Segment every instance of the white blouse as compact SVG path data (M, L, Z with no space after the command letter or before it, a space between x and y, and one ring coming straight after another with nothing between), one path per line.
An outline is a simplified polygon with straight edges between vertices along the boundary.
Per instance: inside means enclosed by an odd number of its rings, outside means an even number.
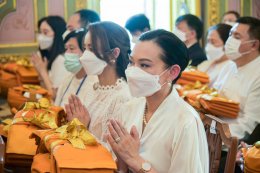
M198 65L198 70L206 73L209 75L210 81L209 86L213 86L213 84L216 80L220 72L226 65L230 65L234 64L234 62L230 60L228 60L215 64L217 63L213 63L216 61L212 61L208 60L206 61L205 61Z
M53 62L50 70L49 71L49 75L51 82L52 80L53 88L58 88L63 82L68 75L71 74L71 73L67 71L64 65L64 57L62 55L58 55L58 57L56 57L56 58Z
M220 75L216 82L215 81L214 87L219 90L220 94L221 95L227 98L235 101L240 103L239 108L240 106L240 111L238 117L235 119L221 118L228 123L231 131L231 135L238 137L239 139L243 138L247 134L251 134L254 129L259 122L260 124L260 105L259 107L260 99L260 55L256 59L247 64L243 66L238 68L235 65L231 68L227 66L222 70Z
M59 106L64 107L64 105L68 103L68 99L70 95L77 95L82 102L84 102L84 99L88 91L92 88L94 83L98 81L98 80L97 76L86 76L80 79L76 78L77 77L73 74L70 74L63 82L58 89L58 90L55 101L55 105Z
M98 82L93 85L90 92L87 93L84 100L84 103L90 115L91 119L89 126L89 131L97 137L101 142L105 142L104 136L107 132L107 124L109 119L113 119L114 117L118 117L118 114L121 113L122 106L128 101L130 100L131 96L128 86L125 80L123 79L118 79L115 85L109 86L100 86Z
M204 127L197 112L181 98L179 96L174 88L171 93L161 104L155 112L142 133L143 123L143 118L146 101L146 98L135 98L125 105L124 113L119 118L129 131L134 124L136 126L139 133L141 146L139 152L142 158L148 161L154 167L157 172L162 173L209 173L209 161L207 140Z

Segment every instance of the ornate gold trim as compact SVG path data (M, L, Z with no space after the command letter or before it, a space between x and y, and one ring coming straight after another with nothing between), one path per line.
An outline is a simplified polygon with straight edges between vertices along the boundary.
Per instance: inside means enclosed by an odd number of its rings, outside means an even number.
M66 0L64 0L64 18L67 22L68 18L68 9L67 11L68 3L67 5L68 1Z
M34 0L34 29L37 33L38 29L37 25L38 19L38 7L37 0Z
M29 47L38 46L38 43L37 42L34 42L30 43L22 43L8 44L4 44L0 45L0 48L10 48L25 47Z
M38 44L36 40L33 41L35 42L27 43L18 43L10 44L12 43L4 44L0 44L0 49L7 48L12 48L27 47L33 47L38 46ZM38 15L38 11L37 0L33 0L34 4L33 3L34 7L33 6L34 10L34 19L35 27L34 25L35 29L34 27L35 31L39 30L37 29ZM16 2L17 1L13 0L14 4L15 9L16 7Z
M173 22L174 24L173 19L173 4L172 0L170 0L169 4L170 2L170 31L173 31Z
M78 0L76 1L75 2L75 7L76 11L83 9L85 9L87 5L87 4L86 0Z
M208 27L215 25L218 23L219 23L219 8L218 10L219 5L219 1L217 0L211 0L207 3L209 3L208 6L208 18L209 16L208 22L209 26Z
M4 64L5 63L11 62L15 62L22 59L28 59L28 61L31 55L29 54L0 54L0 63Z
M48 0L45 0L45 16L48 16Z
M201 17L201 1L197 0L196 3L196 10L195 8L196 12L196 15Z
M3 3L0 4L0 8L6 4L7 0L4 0Z

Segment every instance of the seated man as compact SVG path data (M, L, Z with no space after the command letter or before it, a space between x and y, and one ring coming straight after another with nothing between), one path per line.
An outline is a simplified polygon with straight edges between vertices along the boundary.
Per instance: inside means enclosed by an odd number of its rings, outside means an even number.
M138 14L131 17L126 21L125 28L131 33L132 37L132 43L134 43L135 44L138 40L139 36L143 33L150 30L150 26L149 19L143 14Z
M72 15L70 16L66 26L67 30L64 32L63 37L64 38L72 31L82 28L87 29L88 25L91 23L97 22L100 21L100 17L99 16L95 11L86 9L82 9L82 10L77 11Z
M202 38L203 32L203 24L200 19L196 16L190 14L186 14L177 18L176 23L176 29L174 32L174 34L180 38L185 44L187 47L189 52L189 56L191 61L191 64L189 65L196 66L198 65L205 60L207 60L207 58L203 50L200 46L199 44L199 40Z
M225 12L222 18L222 23L223 23L233 26L235 24L237 20L240 16L240 14L238 12L234 11L229 11Z
M251 134L255 128L260 122L260 105L259 107L260 99L260 47L260 20L256 18L250 17L242 17L237 20L237 22L231 30L230 35L225 45L225 53L228 58L235 62L235 64L232 68L225 66L220 73L219 77L214 84L214 88L218 89L221 95L230 99L236 101L240 103L240 111L238 117L235 119L223 118L229 125L232 135L242 139Z

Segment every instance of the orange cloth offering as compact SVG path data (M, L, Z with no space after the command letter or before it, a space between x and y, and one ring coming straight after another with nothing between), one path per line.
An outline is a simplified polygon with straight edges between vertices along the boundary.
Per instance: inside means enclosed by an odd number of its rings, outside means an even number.
M38 127L31 125L15 125L15 124L10 126L8 133L6 148L6 153L24 154L27 155L35 155L37 147L36 143L35 145L35 140L29 138L32 132L39 129Z
M218 92L214 89L213 88L209 88L206 84L203 84L197 81L193 84L185 85L183 86L177 85L176 88L179 93L179 95L183 97L186 101L196 109L202 112L224 117L231 118L235 118L238 116L239 110L239 103L233 101L222 97L218 96Z
M88 173L92 172L99 173L113 173L116 169L116 165L112 157L111 153L107 151L108 150L101 145L93 146L86 146L86 149L82 150L74 147L70 144L66 144L57 148L53 154L53 156L55 160L57 169L57 173L73 172L84 173Z
M76 119L74 119L66 125L65 125L55 130L40 130L33 132L31 137L36 139L38 145L38 152L40 152L39 156L36 155L33 162L32 170L38 170L38 172L43 172L43 170L47 168L51 168L50 172L64 173L68 172L89 173L113 173L116 169L116 165L114 161L110 152L96 141L94 137L89 133L84 125ZM50 162L50 166L45 166L40 162L45 163ZM50 153L43 156L41 153L46 151ZM39 138L41 142L39 144Z
M13 88L11 87L19 86L23 84L39 84L38 74L34 67L30 64L29 60L25 59L21 59L17 61L12 63L7 63L3 65L2 64L0 79L0 86L2 90L1 95L6 96L8 91L8 88Z
M36 152L37 146L34 139L29 138L33 131L41 129L50 129L59 127L65 123L65 114L64 110L60 107L52 106L46 98L41 98L38 103L34 102L26 102L22 110L18 111L13 118L12 123L9 127L7 141L6 153L10 153L30 155L34 155Z
M49 153L40 153L36 155L33 158L33 162L31 168L31 173L46 173L51 172L51 157Z
M22 105L26 102L37 102L40 98L44 97L45 98L51 99L51 97L47 90L37 85L23 85L17 87L9 88L7 99L7 101L10 107L13 108L20 109Z
M243 148L242 150L244 158L244 172L247 173L260 173L260 141L259 141L255 143L255 144L252 148L246 149L248 148Z
M209 76L205 73L194 69L191 69L183 71L180 78L178 79L177 84L184 85L190 84L194 84L197 80L198 81L204 84L209 83Z

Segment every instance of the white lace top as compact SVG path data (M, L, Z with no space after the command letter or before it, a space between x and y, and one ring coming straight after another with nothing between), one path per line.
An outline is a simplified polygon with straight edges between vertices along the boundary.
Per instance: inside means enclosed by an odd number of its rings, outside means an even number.
M108 120L118 116L118 115L121 111L121 109L126 102L130 100L131 96L128 86L125 80L123 79L118 79L115 85L109 86L100 86L98 82L93 85L92 91L88 92L88 94L86 94L86 98L84 99L84 103L88 110L91 118L91 121L89 125L89 131L96 136L98 140L104 141L104 136L107 132L107 124Z

